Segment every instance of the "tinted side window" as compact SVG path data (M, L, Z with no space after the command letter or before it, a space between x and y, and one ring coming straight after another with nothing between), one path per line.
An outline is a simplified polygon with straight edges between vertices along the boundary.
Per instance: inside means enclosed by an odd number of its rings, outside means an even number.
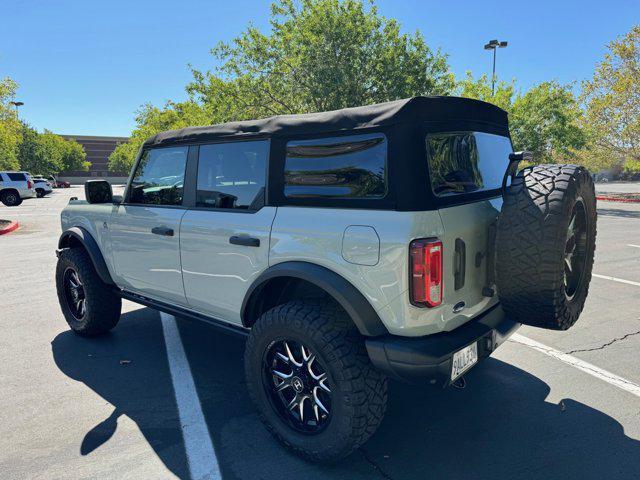
M254 210L260 209L264 201L265 181L269 148L269 140L249 141L212 144L200 146L199 153L196 198L196 207Z
M433 192L439 196L468 193L478 191L497 189L501 186L503 176L508 163L508 156L512 151L511 140L507 137L479 132L453 132L449 133L428 134L426 138L427 154Z
M26 181L26 178L24 174L20 173L7 173L8 176L11 181Z
M293 198L318 197L349 198L380 198L386 194L386 170L387 140L383 134L369 134L288 142L286 152L284 193L286 197Z
M183 200L184 178L188 151L188 147L172 147L146 150L143 154L137 167L131 184L130 203L158 205L181 205Z

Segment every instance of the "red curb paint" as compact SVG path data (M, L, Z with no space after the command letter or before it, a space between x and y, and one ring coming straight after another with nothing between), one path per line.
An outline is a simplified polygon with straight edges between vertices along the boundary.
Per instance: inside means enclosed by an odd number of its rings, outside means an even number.
M627 203L640 203L640 199L632 199L615 197L603 196L596 196L596 199L602 201L616 202Z
M0 228L0 235L6 234L11 232L19 228L19 223L15 221L10 222L7 227Z

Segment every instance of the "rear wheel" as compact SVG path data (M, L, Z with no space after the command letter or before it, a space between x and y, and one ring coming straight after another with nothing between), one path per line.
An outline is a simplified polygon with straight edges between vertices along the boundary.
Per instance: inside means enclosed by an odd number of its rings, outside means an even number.
M36 189L36 192L37 198L41 198L44 197L45 193L43 189Z
M387 381L385 376L373 368L367 355L363 339L340 307L329 301L293 301L270 309L254 325L246 345L245 366L248 389L268 430L285 446L304 458L314 461L330 461L345 457L362 444L374 433L382 419L386 408L387 392Z
M584 306L590 281L595 248L596 226L596 206L594 186L589 172L582 167L571 165L541 165L527 168L518 173L507 192L498 225L496 279L500 300L507 314L521 323L549 329L566 330L576 322Z
M57 292L61 308L67 322L73 331L84 336L93 336L105 333L115 327L119 320L121 311L121 298L112 291L109 286L101 281L87 253L82 248L71 248L61 250L56 270L56 276Z
M19 195L17 191L9 190L10 191L5 191L0 194L0 201L6 206L17 206L21 204L22 200Z

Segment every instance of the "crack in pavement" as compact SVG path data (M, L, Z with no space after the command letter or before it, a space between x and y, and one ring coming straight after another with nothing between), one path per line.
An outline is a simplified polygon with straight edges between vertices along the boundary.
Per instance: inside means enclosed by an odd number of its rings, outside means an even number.
M393 478L382 469L376 462L371 459L363 448L359 448L358 450L362 455L366 462L370 464L373 468L375 470L386 480L393 480Z
M591 348L585 349L578 349L569 351L564 353L571 354L582 352L586 352L602 350L607 347L613 344L626 339L633 336L640 334L640 330L635 332L629 333L621 337L617 337L606 343L598 347Z

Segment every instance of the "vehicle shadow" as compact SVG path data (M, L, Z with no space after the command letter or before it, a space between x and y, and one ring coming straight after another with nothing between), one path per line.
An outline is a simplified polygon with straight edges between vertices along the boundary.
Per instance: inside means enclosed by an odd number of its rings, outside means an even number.
M547 384L529 373L496 359L489 359L467 375L468 388L442 390L391 383L388 413L376 435L361 449L345 460L333 465L315 465L304 462L281 448L263 428L246 393L242 363L244 340L215 330L206 325L179 320L178 325L222 473L224 478L350 478L510 478L632 478L640 469L640 442L626 436L621 425L608 415L571 399L563 399L563 407L544 401L550 390ZM77 440L80 455L99 455L95 450L110 439L116 430L118 416L125 415L134 421L160 459L178 478L189 478L189 472L165 349L158 312L145 308L124 314L113 334L89 340L65 331L52 341L53 357L60 370L73 379L82 382L114 406L113 413Z
M603 216L625 218L636 219L640 219L640 210L636 211L637 210L631 210L611 208L602 208L598 207L597 212L598 216Z

